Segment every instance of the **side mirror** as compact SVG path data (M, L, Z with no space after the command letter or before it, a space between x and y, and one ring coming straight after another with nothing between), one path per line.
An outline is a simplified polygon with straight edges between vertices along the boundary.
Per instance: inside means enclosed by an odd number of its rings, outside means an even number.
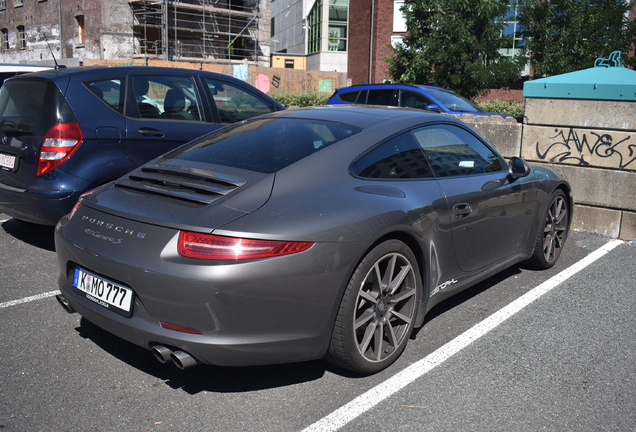
M427 105L425 108L425 110L428 110L437 112L441 112L441 110L437 105L431 104L433 105Z
M531 172L531 169L529 165L524 159L517 157L512 157L509 164L509 175L514 178L520 178L528 176Z

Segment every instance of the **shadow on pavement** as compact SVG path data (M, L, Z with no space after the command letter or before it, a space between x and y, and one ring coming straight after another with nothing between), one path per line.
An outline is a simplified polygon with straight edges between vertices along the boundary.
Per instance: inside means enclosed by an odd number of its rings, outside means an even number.
M55 227L35 224L24 222L14 219L10 219L1 224L5 232L11 236L23 242L42 249L50 251L55 251L54 236Z

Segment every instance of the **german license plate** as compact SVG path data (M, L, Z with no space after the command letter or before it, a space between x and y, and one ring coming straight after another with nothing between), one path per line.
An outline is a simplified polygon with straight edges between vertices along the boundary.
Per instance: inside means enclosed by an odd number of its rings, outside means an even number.
M16 164L17 158L15 157L17 156L0 153L0 166L2 169L12 171L16 171Z
M132 290L116 283L91 273L81 268L76 267L73 280L73 286L88 299L104 307L126 316L131 316L132 312L132 305L134 294Z

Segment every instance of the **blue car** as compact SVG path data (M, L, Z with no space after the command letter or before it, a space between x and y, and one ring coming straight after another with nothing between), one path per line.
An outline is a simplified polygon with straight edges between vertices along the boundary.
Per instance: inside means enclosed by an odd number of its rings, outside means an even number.
M409 84L385 83L381 84L366 84L337 88L327 103L328 105L343 104L357 104L406 107L433 111L447 114L494 115L504 117L512 117L505 114L485 111L475 104L452 91L439 87L427 85Z
M282 105L252 86L228 76L197 70L138 66L108 67L61 68L7 79L0 90L0 211L16 219L44 225L55 225L61 217L68 213L82 193L118 178L144 163L191 140L230 124L263 114L285 109Z

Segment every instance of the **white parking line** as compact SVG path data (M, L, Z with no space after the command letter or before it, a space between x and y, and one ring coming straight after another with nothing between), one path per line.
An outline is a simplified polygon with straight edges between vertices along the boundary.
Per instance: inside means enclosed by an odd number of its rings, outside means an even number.
M335 431L416 380L498 326L506 320L569 278L594 262L624 242L617 240L613 240L533 289L435 351L407 368L348 403L322 419L306 428L301 432L326 432Z
M8 301L9 302L0 303L0 309L24 303L26 303L50 297L60 293L57 289L56 291L52 291L20 299L16 300Z

